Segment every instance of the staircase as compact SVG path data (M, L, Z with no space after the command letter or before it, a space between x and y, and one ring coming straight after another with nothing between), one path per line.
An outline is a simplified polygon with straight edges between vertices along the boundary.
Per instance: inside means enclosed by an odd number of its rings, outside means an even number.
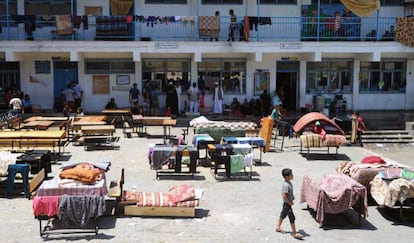
M365 143L413 143L414 141L413 136L406 130L374 130L372 131L366 131L362 136L362 142Z

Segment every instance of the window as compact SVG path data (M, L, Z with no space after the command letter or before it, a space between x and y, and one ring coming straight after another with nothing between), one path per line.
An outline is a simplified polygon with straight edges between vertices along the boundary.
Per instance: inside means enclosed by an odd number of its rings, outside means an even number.
M181 86L183 92L187 90L190 86L191 82L191 59L144 59L142 62L142 87L145 87L144 83L149 81L153 84L154 88L164 92L166 87L169 82L179 82Z
M318 93L336 93L340 92L345 93L352 93L352 79L353 61L349 59L325 59L320 62L308 62L307 65L306 92L315 94Z
M385 59L380 62L361 62L361 68L359 76L359 83L360 93L375 92L405 92L406 78L406 61L402 59Z
M129 74L134 74L135 72L135 64L132 60L128 59L101 59L97 60L91 59L86 59L85 62L85 74L108 74L117 73L124 74L122 73Z
M187 4L187 0L145 0L145 4Z
M201 4L243 4L243 0L202 0Z
M17 14L17 0L9 0L8 9L10 15L14 15ZM0 16L1 16L6 15L6 1L1 1L0 4ZM4 20L6 19L5 16L4 16Z
M73 5L72 9L71 3L72 1L60 0L25 0L25 14L28 15L76 15L76 1L73 1ZM73 9L73 14L72 12Z
M296 5L297 3L297 1L295 0L260 0L260 4L279 4L283 5L281 4L292 5ZM257 0L257 4L259 4L259 0Z
M215 82L220 82L223 88L224 92L229 93L245 93L246 89L246 82L245 78L246 68L246 59L203 59L201 63L198 64L198 85L200 90L213 91Z

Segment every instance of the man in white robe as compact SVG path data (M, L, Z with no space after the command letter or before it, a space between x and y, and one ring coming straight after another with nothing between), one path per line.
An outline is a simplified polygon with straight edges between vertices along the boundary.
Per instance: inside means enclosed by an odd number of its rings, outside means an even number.
M200 93L196 83L194 82L188 91L188 98L190 102L189 106L190 110L189 111L194 114L194 113L198 113L199 111L198 107L200 106L198 105L199 97Z
M180 115L182 111L181 100L182 89L178 80L176 82L176 86L175 86L177 94L178 104L178 115Z
M213 96L214 106L213 112L216 114L222 114L223 110L223 103L224 93L221 85L219 85L219 82L215 82L215 87Z

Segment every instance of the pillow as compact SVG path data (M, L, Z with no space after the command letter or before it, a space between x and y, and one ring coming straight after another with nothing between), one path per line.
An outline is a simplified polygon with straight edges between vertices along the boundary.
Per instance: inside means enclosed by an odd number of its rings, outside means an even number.
M412 170L407 169L403 169L401 173L401 177L408 180L414 180L414 171Z
M127 202L136 203L139 199L139 192L133 191L124 190L123 193L122 201Z
M363 159L362 159L361 163L366 164L376 164L374 163L384 164L386 163L381 157L377 156L368 156Z
M72 179L80 181L86 183L91 184L95 183L97 179L99 179L101 172L99 169L94 169L74 168L70 168L62 171L59 175L61 179Z
M402 173L402 169L398 168L390 168L379 172L379 174L381 178L389 180L396 179L400 178Z
M175 186L169 189L169 193L171 197L171 199L174 203L186 201L191 200L193 200L195 196L195 191L193 187L189 185L178 185L180 186Z

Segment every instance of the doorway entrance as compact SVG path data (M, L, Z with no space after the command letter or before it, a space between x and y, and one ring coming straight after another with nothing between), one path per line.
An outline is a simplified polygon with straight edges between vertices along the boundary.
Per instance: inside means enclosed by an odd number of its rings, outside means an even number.
M279 96L283 103L283 107L288 111L298 111L298 95L299 93L297 87L298 87L299 67L299 61L277 61L276 84L276 90Z
M62 91L66 88L68 84L72 81L78 82L78 62L60 61L54 61L53 67L54 67L53 71L54 77L54 110L58 112L62 111L63 107Z

